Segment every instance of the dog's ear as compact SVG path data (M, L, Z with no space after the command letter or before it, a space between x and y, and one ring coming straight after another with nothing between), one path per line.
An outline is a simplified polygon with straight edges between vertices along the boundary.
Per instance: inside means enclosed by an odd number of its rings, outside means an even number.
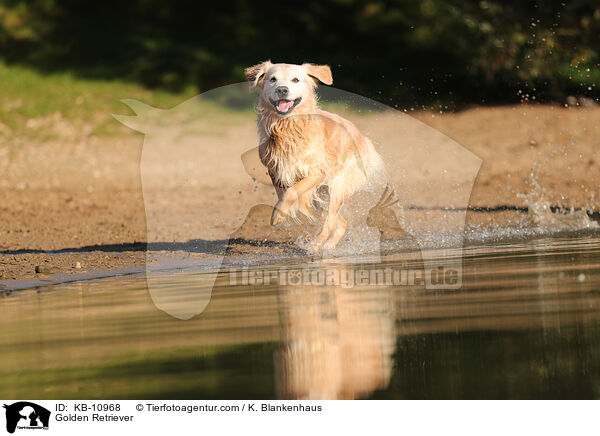
M250 83L250 89L253 90L257 86L262 86L262 79L267 70L273 65L269 60L259 64L249 67L245 69L245 74L247 78Z
M333 82L331 70L329 66L325 65L303 64L302 66L306 71L308 75L315 79L315 83L319 81L327 85L331 85Z

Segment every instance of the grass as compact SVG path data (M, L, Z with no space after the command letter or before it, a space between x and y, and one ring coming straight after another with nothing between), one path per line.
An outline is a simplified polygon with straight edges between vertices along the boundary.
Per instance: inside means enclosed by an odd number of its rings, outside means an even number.
M120 100L126 98L137 99L155 107L170 108L195 95L197 90L190 88L181 93L172 93L162 90L151 90L136 84L122 81L81 79L68 72L44 74L31 69L18 66L9 66L0 62L0 136L9 136L11 132L18 136L35 136L36 130L41 130L50 123L59 119L72 121L79 127L85 126L85 131L95 135L110 135L124 132L128 129L114 119L111 114L132 112Z

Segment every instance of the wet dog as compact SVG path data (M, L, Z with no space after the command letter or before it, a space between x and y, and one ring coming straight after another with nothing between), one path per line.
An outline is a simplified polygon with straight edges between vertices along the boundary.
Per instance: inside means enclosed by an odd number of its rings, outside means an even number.
M298 212L310 218L314 218L314 204L321 200L319 187L326 186L329 192L329 203L322 229L308 247L314 252L335 247L346 232L347 223L340 213L343 204L351 195L359 190L371 179L383 173L383 162L370 140L363 136L354 124L338 115L322 110L318 106L315 90L319 82L329 85L334 81L329 66L308 64L297 65L287 64L275 64L267 61L244 70L252 89L259 88L258 114L259 150L260 159L267 169L279 199L274 208L271 219L271 225L281 224L288 216L295 217Z

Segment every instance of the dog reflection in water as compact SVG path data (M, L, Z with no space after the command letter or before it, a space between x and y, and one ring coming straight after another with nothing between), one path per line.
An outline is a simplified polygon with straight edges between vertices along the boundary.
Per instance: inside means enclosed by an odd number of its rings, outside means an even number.
M384 388L389 384L392 368L392 356L395 348L394 319L389 288L375 286L346 288L338 285L288 285L279 291L282 310L283 347L275 354L276 385L278 397L284 399L346 399L365 398L375 391ZM351 275L356 272L338 264L322 264L323 269L336 268L340 277Z
M276 377L278 396L285 399L350 399L367 397L377 390L385 389L389 383L393 365L392 356L395 350L395 315L392 302L392 290L388 287L374 284L347 288L340 285L311 286L307 283L295 286L289 285L280 290L280 299L283 310L283 346L275 356ZM381 244L391 243L391 248L386 260L396 262L398 266L419 267L422 261L419 245L414 237L404 230L402 214L398 219L396 211L398 200L392 188L386 186L379 200L368 212L366 225L379 230ZM356 277L356 270L349 266L332 263L323 263L316 267L326 270L338 269L334 277Z

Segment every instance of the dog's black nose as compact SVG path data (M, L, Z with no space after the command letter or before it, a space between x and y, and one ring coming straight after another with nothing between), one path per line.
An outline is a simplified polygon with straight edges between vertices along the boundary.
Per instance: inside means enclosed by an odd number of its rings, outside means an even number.
M288 87L284 86L280 86L276 88L276 90L277 96L280 98L286 98L288 95L289 91Z

